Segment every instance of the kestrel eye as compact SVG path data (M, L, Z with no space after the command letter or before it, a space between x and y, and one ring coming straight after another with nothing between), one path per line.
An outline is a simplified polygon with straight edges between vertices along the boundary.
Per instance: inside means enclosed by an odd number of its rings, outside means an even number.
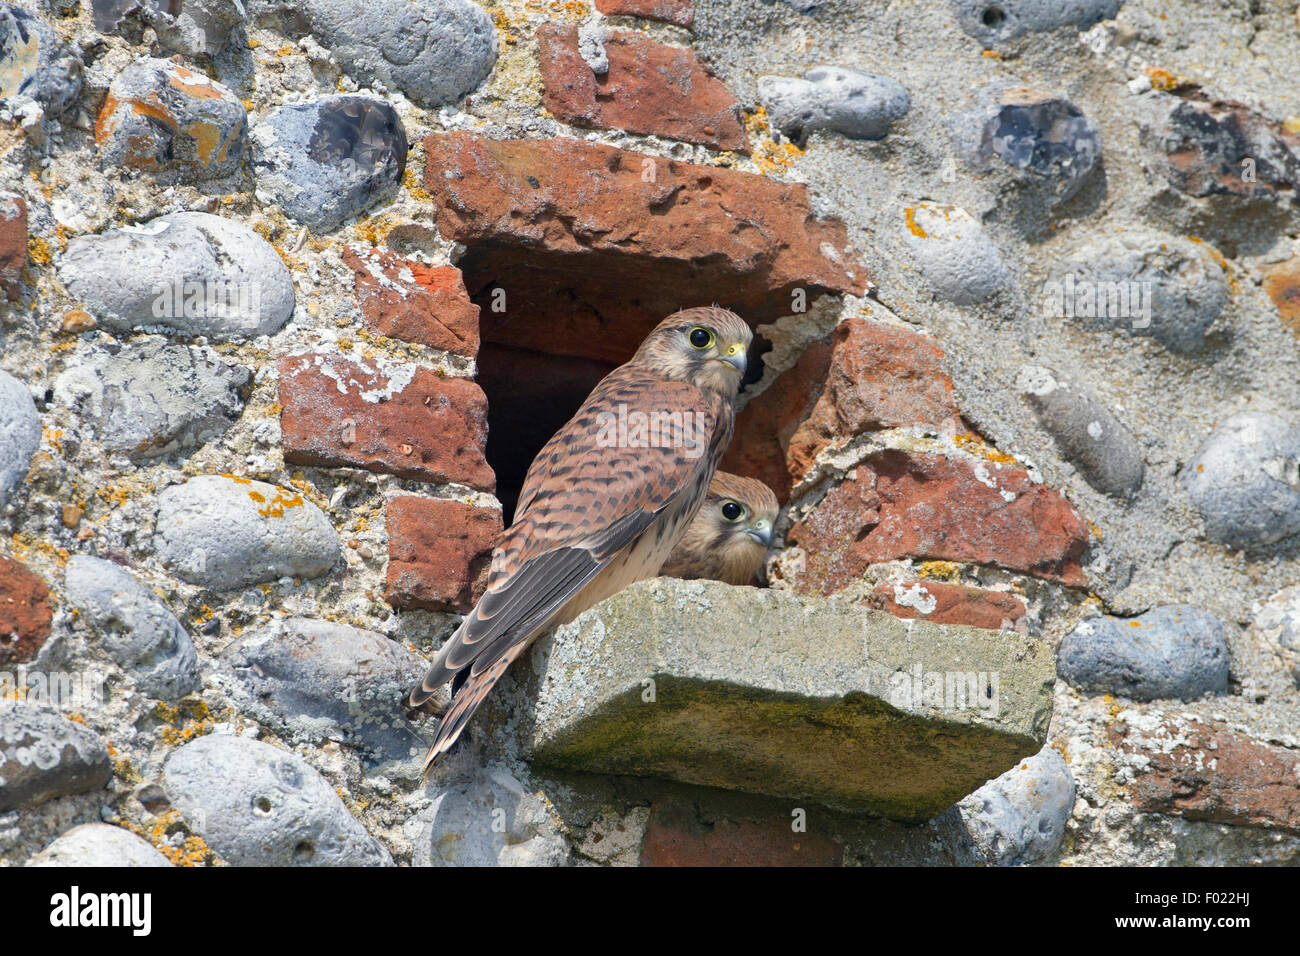
M744 514L744 508L736 502L732 501L726 501L721 508L721 514L725 520L734 522L740 519Z
M707 349L713 345L715 340L714 334L707 329L700 327L694 327L689 334L689 340L691 345L695 348L701 350Z

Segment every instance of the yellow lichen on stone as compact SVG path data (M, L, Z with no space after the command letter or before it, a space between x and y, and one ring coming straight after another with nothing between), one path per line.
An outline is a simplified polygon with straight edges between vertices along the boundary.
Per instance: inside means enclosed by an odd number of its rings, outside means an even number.
M917 573L922 578L933 580L942 580L956 583L960 576L960 566L954 562L933 560L920 563L917 567Z
M1014 464L1016 460L1013 456L1008 455L987 444L981 437L972 433L963 433L955 436L954 441L957 446L968 453L982 456L987 460L997 464Z
M48 241L38 236L33 236L28 239L28 257L33 264L40 265L48 265L52 259L52 255Z

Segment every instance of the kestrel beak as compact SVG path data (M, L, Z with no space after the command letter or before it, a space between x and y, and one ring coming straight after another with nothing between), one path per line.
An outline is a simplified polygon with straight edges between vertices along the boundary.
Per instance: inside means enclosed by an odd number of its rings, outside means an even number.
M746 529L745 533L762 545L766 549L770 548L773 535L773 528L769 521L764 520L757 523L752 527Z
M718 360L735 368L743 375L746 369L746 350L744 346L739 344L732 344L724 355L719 356Z

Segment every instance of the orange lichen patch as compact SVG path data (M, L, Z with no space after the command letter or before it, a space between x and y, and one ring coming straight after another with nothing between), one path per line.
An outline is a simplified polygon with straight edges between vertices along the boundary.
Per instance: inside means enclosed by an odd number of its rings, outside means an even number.
M1087 521L1088 526L1095 538L1099 541L1103 540L1103 533L1101 529L1090 520Z
M62 445L62 441L63 433L62 429L57 429L49 425L42 425L42 439L45 444L62 454L63 450Z
M987 49L982 51L982 57L990 59L1001 60L1003 59L1003 55L999 51Z
M584 0L552 0L548 4L539 0L525 0L524 9L530 13L544 16L549 14L553 18L557 18L573 22L580 22L588 18L591 13L590 5Z
M250 491L249 496L252 500L258 503L264 503L266 499L262 494L256 491Z
M1176 74L1161 68L1147 68L1145 72L1149 78L1154 89L1158 91L1167 92L1196 85L1193 81L1180 74Z
M433 203L433 197L423 188L421 176L416 171L417 167L424 164L409 161L407 167L403 174L403 184L412 198L421 203Z
M304 505L304 500L301 494L295 494L287 498L285 489L277 489L277 495L263 508L259 509L258 514L263 517L283 517L285 510ZM255 493L250 492L250 497Z
M188 867L224 865L211 848L198 836L191 834L184 836L179 846L173 846L175 834L189 832L179 811L171 809L159 816L151 825L146 826L119 819L117 824L149 842L175 866Z
M47 541L22 533L15 533L11 539L11 552L13 557L20 560L27 560L33 555L38 555L53 563L60 570L65 567L70 557L68 550L64 548L58 548Z
M105 98L95 125L95 140L98 145L104 146L110 131L109 121L115 113L118 106L118 100L109 93Z
M40 237L31 237L28 241L28 256L31 262L37 265L46 265L50 263L52 259L52 255L49 244L46 240Z
M64 315L60 328L61 333L68 334L77 334L97 327L97 321L89 313L82 309L71 309Z
M915 207L907 207L905 210L905 218L908 229L914 235L920 238L927 238L928 234L915 221Z
M987 444L984 440L977 435L970 433L963 433L955 436L954 441L956 445L969 453L979 455L992 462L999 464L1014 464L1016 460L1013 456L1008 455Z
M960 567L956 562L942 561L923 561L916 568L917 573L921 578L954 582L958 581L960 577Z
M251 484L250 480L233 474L225 473L220 476L242 484Z
M171 86L192 97L203 99L219 99L223 96L206 75L202 77L180 66L174 66L168 81Z

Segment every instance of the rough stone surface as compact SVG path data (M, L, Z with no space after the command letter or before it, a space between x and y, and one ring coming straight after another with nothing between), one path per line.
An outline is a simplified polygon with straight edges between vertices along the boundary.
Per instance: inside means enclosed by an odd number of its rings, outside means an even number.
M467 0L329 0L308 0L302 4L270 1L269 6L285 8L290 18L300 12L310 23L312 32L360 81L400 89L414 100L430 108L452 102L474 90L490 74L497 57L497 39L491 20L483 8Z
M1032 639L975 629L908 622L846 603L796 599L789 594L720 584L656 579L634 585L539 642L528 686L537 703L524 738L535 762L567 770L667 777L684 782L799 799L912 821L927 820L988 779L1041 748L1051 710L1052 660L1046 648ZM971 678L956 694L959 671Z
M1260 827L1300 833L1300 753L1218 727L1194 721L1150 719L1126 710L1114 727L1111 744L1118 748L1120 759L1132 767L1129 791L1135 808L1143 812L1177 815L1184 818L1245 827Z
M181 450L188 452L225 432L242 411L252 378L248 368L227 364L211 349L169 345L158 340L141 345L80 353L79 361L62 372L55 383L55 399L70 408L107 450L144 458Z
M803 143L809 134L817 130L836 132L855 139L879 140L887 135L891 125L904 117L910 109L910 98L905 87L892 78L837 66L819 66L798 78L771 76L761 77L758 82L759 96L774 126L798 143Z
M257 125L252 135L258 199L267 204L276 203L289 217L319 231L327 231L381 203L393 199L405 170L408 144L401 118L389 104L364 96L330 96L315 102L283 106Z
M26 199L16 193L0 190L0 298L12 301L19 297L21 276L27 261L27 250L28 236Z
M1263 644L1263 649L1279 672L1285 673L1296 686L1300 688L1300 584L1282 589L1271 597L1255 619L1251 629L1254 637Z
M245 9L239 0L112 0L90 0L95 27L105 35L119 32L131 18L138 18L142 24L147 24L155 31L162 46L190 57L203 54L215 55L225 49L232 34L244 23Z
M378 633L328 621L292 618L242 636L221 654L236 683L235 696L265 723L293 737L317 742L334 738L359 747L376 762L408 761L424 756L425 744L404 716L400 704L405 692L420 678L427 665L406 647Z
M1026 607L1023 601L1011 594L929 580L878 585L865 602L866 606L906 619L922 619L937 624L963 625L994 630L1023 630L1025 626Z
M1269 201L1291 199L1300 185L1300 136L1238 102L1218 100L1192 90L1182 95L1160 93L1142 98L1138 119L1144 143L1151 149L1154 169L1178 192L1199 198L1215 196Z
M1020 865L1049 863L1058 854L1076 798L1075 783L1065 759L1056 748L1047 747L960 801L957 807L979 853L989 865Z
M1065 27L1086 28L1099 21L1114 17L1124 0L951 0L951 5L960 25L969 35L990 46L1029 34L1045 32Z
M472 506L458 501L402 495L389 498L386 507L389 553L385 599L395 608L453 609L466 614L484 591L493 545L504 528L500 510Z
M1236 414L1216 427L1181 475L1182 484L1204 519L1206 535L1212 540L1239 549L1268 545L1300 531L1300 431L1273 414L1258 412Z
M527 791L519 780L503 770L486 772L467 784L448 787L437 794L429 806L414 821L419 830L412 863L417 866L560 866L568 861L568 849L551 811L536 795Z
M226 591L284 577L312 578L329 572L341 553L336 532L320 509L296 490L230 476L200 475L161 491L154 544L159 559L175 575L191 583Z
M619 129L706 145L715 149L749 151L739 104L721 81L712 76L689 49L656 43L635 32L610 31L601 38L606 70L598 75L582 56L579 47L579 31L576 26L555 24L543 27L538 33L545 106L562 121L583 128Z
M1175 605L1157 608L1130 620L1099 616L1084 621L1063 639L1058 656L1058 671L1065 680L1087 690L1105 692L1135 700L1152 700L1168 698L1194 699L1206 694L1220 694L1228 690L1229 656L1222 623L1211 614L1194 607Z
M170 0L167 6L172 9L159 9L151 20L161 43L167 48L189 56L204 54L214 55L227 47L231 36L243 22L245 14L243 6L238 0Z
M1229 301L1229 283L1214 254L1203 244L1142 229L1087 242L1076 250L1059 266L1044 292L1044 314L1051 320L1066 319L1090 330L1113 329L1137 337L1152 337L1173 351L1192 352L1202 348L1206 335Z
M14 6L0 5L0 103L16 105L24 99L37 102L48 115L55 116L65 113L76 100L82 89L82 63L72 48L61 40L52 28L35 14Z
M1026 205L1044 202L1052 206L1063 204L1080 191L1091 176L1101 155L1101 138L1095 125L1075 104L1055 94L1025 87L1004 87L979 92L976 98L982 105L954 119L954 134L958 148L976 169L988 169L996 158L999 167L1027 188Z
M1013 283L996 247L979 222L959 207L948 204L922 203L904 210L904 239L916 265L936 295L958 305L968 305L986 301Z
M64 595L102 647L125 668L133 672L142 691L156 697L172 700L199 690L202 683L195 649L191 638L170 610L142 583L124 569L112 562L84 555L75 555L69 562L64 581Z
M479 307L470 301L460 271L454 267L431 267L387 251L349 246L344 251L344 261L355 271L357 293L366 327L377 333L407 342L473 357L477 355L479 347Z
M310 765L296 754L244 737L208 735L172 751L163 768L162 785L175 808L221 858L236 866L392 866L390 855L349 812L327 781Z
M29 464L41 442L41 421L31 395L22 382L0 369L0 508L4 507L14 490L21 482L28 471Z
M679 290L692 289L692 304L718 303L739 309L753 323L787 313L795 287L803 290L809 300L826 291L862 292L867 279L838 224L814 217L804 188L737 171L680 162L572 140L489 140L465 133L433 134L424 141L428 161L425 184L436 204L439 231L472 249L461 263L472 296L479 292L470 274L491 278L500 250L511 250L505 317L484 312L484 339L551 352L560 341L567 354L624 362L650 327L685 304ZM573 306L575 298L599 302L606 314ZM529 271L542 265L548 270L547 285L540 287ZM629 288L637 288L637 302L626 302Z
M184 181L227 177L239 167L246 147L248 129L247 110L231 89L168 60L144 58L127 67L114 79L101 109L95 132L105 171L131 167L157 175L173 172Z
M44 580L19 561L0 554L0 664L20 663L33 659L51 633L52 611L48 587Z
M280 362L281 425L287 461L310 465L349 465L420 481L457 482L489 492L494 486L494 475L484 456L487 433L487 405L482 389L470 380L444 377L433 371L408 364L373 368L317 353L287 358Z
M220 649L279 620L309 616L372 630L428 658L459 622L456 612L387 605L387 500L404 494L437 497L508 514L531 454L610 368L627 357L653 322L683 304L741 305L739 274L757 336L735 455L758 458L791 485L766 577L774 589L793 587L804 551L779 540L863 461L887 449L1014 464L1070 501L1089 525L1085 590L992 564L901 557L865 565L838 598L861 603L880 587L941 581L1023 600L1027 630L1052 649L1086 616L1130 617L1173 603L1202 607L1224 622L1232 672L1227 693L1197 699L1120 703L1057 680L1049 740L1066 756L1079 793L1055 861L1067 866L1297 865L1300 832L1181 814L1177 797L1139 811L1130 791L1148 753L1122 754L1108 736L1116 721L1174 723L1179 740L1199 721L1288 753L1300 749L1300 693L1282 659L1265 604L1300 577L1296 534L1240 553L1211 538L1181 480L1202 444L1233 415L1250 410L1300 424L1300 350L1284 315L1300 245L1300 212L1287 141L1300 130L1300 37L1292 2L1125 0L1115 18L982 41L967 34L951 0L855 3L838 0L730 0L699 5L691 30L565 0L484 2L501 56L473 92L433 108L370 78L356 60L388 55L374 42L343 57L297 2L252 0L221 51L182 52L182 65L236 91L256 123L285 108L345 93L388 102L414 142L432 131L529 142L545 158L512 172L520 200L500 204L523 217L491 239L462 242L438 225L449 187L425 188L426 154L417 142L401 189L334 232L313 231L259 200L251 162L227 179L172 183L169 176L102 169L92 127L114 79L134 61L176 51L158 9L216 8L227 0L105 0L3 0L50 26L66 56L85 58L84 89L61 115L22 94L0 102L0 185L26 200L25 236L9 221L4 260L20 271L14 304L0 307L0 364L34 400L41 432L17 479L0 510L0 547L51 585L52 632L31 661L0 668L0 685L26 672L31 701L47 672L96 677L109 665L60 592L66 563L79 554L106 557L157 589L193 637L207 680L200 694L165 703L143 692L133 672L111 666L110 692L75 709L112 746L119 771L107 788L0 814L0 866L22 866L74 824L101 820L148 836L175 863L213 862L194 830L169 812L155 780L170 752L203 732L268 733L322 772L365 828L405 865L417 846L408 824L446 786L479 786L479 773L504 769L556 811L575 864L634 865L667 818L650 810L683 800L694 809L674 832L684 853L790 861L789 800L654 779L554 773L521 760L515 726L533 698L514 692L529 662L517 663L427 786L414 774L379 767L348 742L288 737L253 715L222 674ZM129 459L94 440L92 424L50 394L60 375L93 351L147 340L100 321L57 271L70 244L182 210L212 212L261 236L289 270L297 313L271 331L197 343L201 330L165 326L173 343L207 347L254 374L244 413L217 439L186 453ZM310 352L366 364L404 363L479 382L488 398L497 495L338 466L285 463L279 421L277 361ZM579 55L599 76L606 27L693 50L745 108L750 154L617 130L574 130L545 108L537 37L545 22L579 24ZM331 574L220 592L171 576L152 548L158 492L193 475L224 472L295 490L325 508L345 547ZM823 390L833 326L862 316L931 334L965 424L956 436L925 422L870 430L826 447L795 483L784 460L789 440ZM1194 249L1189 268L1209 257L1202 292L1226 283L1226 302L1193 350L1178 350L1124 328L1044 312L1044 289L1081 250L1140 233L1160 239L1137 250L1153 258ZM1052 134L1039 137L1048 174L1013 168L995 155L973 172L949 131L987 85L1006 81L1064 96L1094 125L1105 152L1070 199L1055 202ZM845 246L808 235L801 218L728 218L739 193L707 190L713 214L689 219L701 192L664 186L660 205L628 201L618 219L583 216L590 180L613 175L587 149L635 150L621 179L648 193L675 162L764 195L806 189L801 215L840 220L873 284L865 299L799 285ZM387 335L369 325L348 246L382 249L434 270L456 268L484 319L478 356ZM800 146L771 124L757 87L763 76L799 77L825 61L895 78L911 93L912 110L879 141L819 132ZM1024 365L1049 368L1109 409L1137 438L1146 470L1138 495L1106 495L1088 483L1014 386ZM829 840L845 865L967 865L985 863L955 806L920 825L836 813L798 800L809 812L806 850ZM1010 280L987 297L961 305L941 293L911 243L906 210L946 205L966 210L999 256ZM90 285L101 297L157 276L154 260L125 255ZM386 3L359 9L348 29L371 36L403 29ZM529 219L531 196L553 189L575 197L552 218ZM1268 777L1236 776L1233 801L1259 807ZM40 59L39 43L0 66L2 88ZM758 251L738 273L723 242L734 228ZM805 250L802 264L767 270L782 241ZM572 258L548 245L570 234L565 215L587 239ZM440 83L449 75L425 68L419 82ZM641 256L643 234L655 239L655 259ZM1028 3L988 1L1020 16ZM990 112L976 112L976 143ZM960 251L945 239L934 259Z
M1024 470L997 462L972 461L938 455L887 451L873 456L856 468L856 476L837 486L787 534L787 541L805 550L806 571L797 584L805 592L830 594L858 579L869 564L904 557L973 562L1009 568L1074 587L1086 584L1080 562L1088 540L1087 528L1078 514L1060 494L1032 482Z
M113 765L105 743L95 734L64 716L23 703L0 702L0 770L0 811L30 808L56 797L93 791L102 788L113 775Z
M73 296L85 304L101 326L122 332L140 329L159 328L190 336L205 336L218 341L249 338L278 331L294 312L294 289L286 264L266 241L243 224L205 213L182 212L161 216L144 224L71 239L59 265L59 275Z
M1063 457L1078 469L1091 486L1106 494L1132 497L1141 487L1145 469L1140 445L1134 435L1104 406L1094 398L1059 380L1054 371L1038 366L1026 366L1018 373L1017 384L1042 425L1056 441Z
M144 839L120 827L99 823L91 823L75 827L60 836L31 860L27 865L37 867L171 867L171 862L167 858Z

